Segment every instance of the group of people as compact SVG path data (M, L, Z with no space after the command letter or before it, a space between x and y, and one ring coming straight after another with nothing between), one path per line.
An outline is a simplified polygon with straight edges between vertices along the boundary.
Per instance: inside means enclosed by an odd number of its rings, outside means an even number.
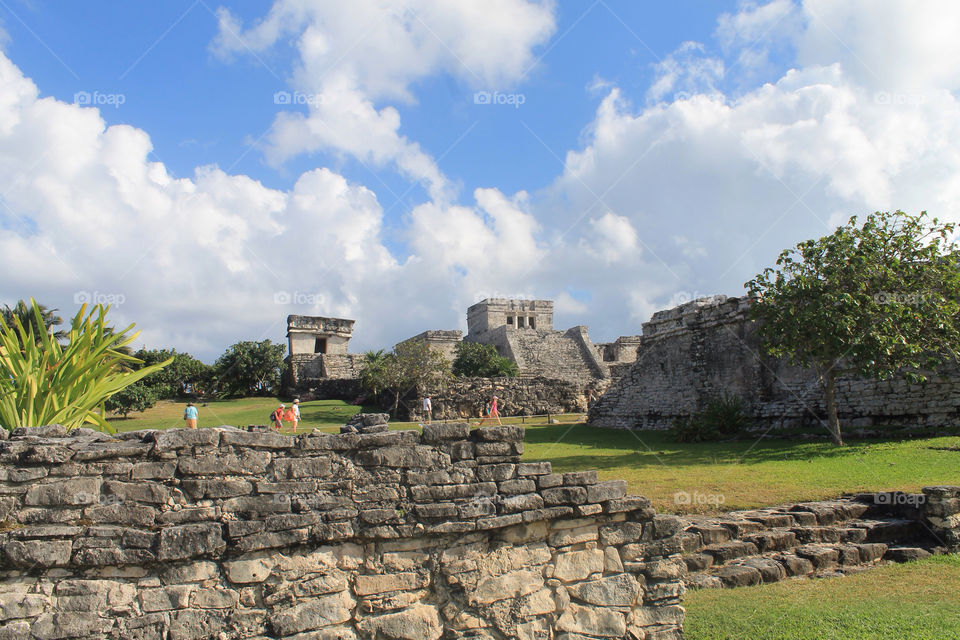
M275 430L279 432L284 431L284 422L289 422L290 426L288 430L291 433L295 433L301 419L299 403L299 399L295 399L290 407L282 404L270 414L270 419ZM186 428L197 429L198 425L198 408L192 403L187 403L185 408L183 417Z
M477 424L481 425L487 420L497 419L498 424L502 425L498 408L498 397L494 394L490 401L486 402L481 412L481 421ZM423 398L422 412L425 423L430 424L432 420L432 402L430 396L428 395Z

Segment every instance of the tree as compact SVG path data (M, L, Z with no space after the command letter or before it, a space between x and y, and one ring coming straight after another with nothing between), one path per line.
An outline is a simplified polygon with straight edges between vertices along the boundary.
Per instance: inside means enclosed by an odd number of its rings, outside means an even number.
M43 309L31 299L33 321L24 324L15 316L9 325L0 317L0 426L9 429L58 423L70 428L91 424L106 430L110 429L102 409L106 400L150 374L163 368L168 362L161 362L134 372L123 372L124 365L139 363L134 358L122 352L121 348L133 341L138 333L128 334L134 324L120 331L112 331L106 323L107 309L97 304L88 314L85 303L73 319L64 345L57 341L53 332L46 329L36 331L44 322Z
M221 393L228 396L274 395L279 391L284 354L286 348L284 344L274 344L269 339L256 342L244 341L233 344L218 359L214 365L214 376Z
M515 377L518 373L518 366L513 360L499 355L493 346L484 344L467 342L459 342L456 347L456 355L452 365L452 374L458 377Z
M43 322L37 320L31 306L21 299L12 307L6 304L0 313L5 324L9 327L14 326L14 318L17 318L24 327L33 326L34 334L39 337L42 332L49 332L51 328L63 324L63 319L55 314L59 309L51 309L42 304L37 304ZM67 336L67 332L63 330L53 331L53 339L62 342Z
M209 387L213 374L213 368L187 353L179 353L174 349L141 349L133 355L147 365L173 358L171 364L160 371L146 378L143 383L151 388L159 399L176 399L191 395L198 395Z
M401 397L414 390L420 391L444 388L451 378L450 364L441 352L420 341L408 340L395 346L393 351L385 356L381 382L383 389L393 393L392 415L396 415Z
M838 445L843 445L835 397L836 376L846 374L885 379L899 373L912 381L921 381L949 355L955 358L960 340L957 315L960 310L960 265L953 237L954 225L928 219L925 211L915 216L898 211L870 214L860 227L855 216L829 236L803 242L779 254L777 269L768 268L745 285L753 299L752 316L759 321L757 329L766 350L774 356L785 356L796 365L815 368L821 380L831 438Z
M155 389L148 385L145 380L140 380L115 394L108 399L105 404L106 409L119 414L126 418L131 411L142 412L154 406L158 398Z
M362 386L376 396L380 390L384 388L385 384L386 368L388 364L388 355L383 349L378 350L370 350L364 353L360 373L360 379Z

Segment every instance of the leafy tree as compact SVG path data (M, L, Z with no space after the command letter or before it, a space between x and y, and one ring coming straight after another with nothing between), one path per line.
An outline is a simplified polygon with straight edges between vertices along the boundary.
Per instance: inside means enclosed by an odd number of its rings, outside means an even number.
M14 318L17 318L24 327L33 326L34 334L39 337L43 332L49 332L53 327L63 324L63 319L56 314L59 309L51 309L43 305L37 304L43 322L37 321L31 306L21 299L12 307L6 304L0 313L5 324L9 327L15 326ZM62 342L67 336L67 332L63 330L57 330L52 333L54 339Z
M452 374L459 377L515 377L518 373L518 366L513 360L499 355L492 345L468 342L459 342L456 347L456 354L452 366Z
M855 217L828 236L799 243L795 248L782 251L777 261L777 269L768 268L745 285L754 300L751 310L766 350L774 356L785 356L796 365L816 368L822 384L831 437L836 445L843 445L835 397L835 382L838 375L851 374L882 379L901 373L912 381L921 381L949 355L955 358L960 340L957 315L960 310L960 271L956 245L951 238L955 225L928 219L925 211L913 216L900 211L870 214L860 227Z
M369 391L375 396L384 388L385 384L386 368L388 364L388 355L383 349L378 350L369 350L363 354L363 360L361 365L360 380L363 387Z
M133 355L147 365L173 358L171 364L160 371L149 376L144 380L144 384L150 387L159 399L175 399L187 396L200 394L209 388L213 375L213 368L187 353L179 353L174 349L141 349Z
M154 406L158 398L157 394L154 388L147 384L146 380L140 380L115 394L106 400L105 406L107 410L120 414L125 418L133 411L142 412Z
M57 341L53 332L46 329L37 331L44 323L43 309L32 300L33 321L25 324L15 315L10 325L0 317L0 426L9 429L58 423L70 428L91 424L106 430L111 429L104 416L103 405L107 399L168 364L163 362L131 372L123 372L122 367L139 361L119 350L134 340L138 334L127 335L134 325L115 332L106 323L106 309L98 304L87 314L87 305L83 305L73 319L64 346Z
M214 365L214 375L220 392L227 396L275 395L279 391L284 354L286 349L285 344L274 344L269 339L257 342L249 341L242 341L230 346L218 359Z
M396 415L401 397L414 390L422 391L444 388L451 378L450 364L441 352L420 341L405 341L395 346L393 351L385 356L381 383L384 390L390 391L393 395L392 414Z

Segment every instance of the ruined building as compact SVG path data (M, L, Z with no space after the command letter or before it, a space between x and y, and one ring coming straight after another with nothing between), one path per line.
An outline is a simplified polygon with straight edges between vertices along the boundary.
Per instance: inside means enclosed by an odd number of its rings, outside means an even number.
M750 299L743 297L712 296L656 313L644 325L636 361L625 374L612 383L599 401L591 407L589 423L597 426L638 429L663 429L705 407L710 400L732 394L742 399L752 424L759 429L785 429L824 433L825 407L818 377L813 370L793 366L785 359L765 355L753 321L749 315ZM840 424L856 430L888 425L935 429L960 426L960 372L952 362L924 384L911 384L903 376L881 381L841 375L835 385Z
M406 340L424 343L439 351L452 363L457 345L462 341L493 345L502 356L517 362L521 379L530 381L522 394L525 398L537 396L533 380L552 380L572 385L574 392L565 387L556 391L557 397L582 396L587 389L598 392L627 370L635 358L640 336L624 336L611 343L594 344L589 337L586 326L577 326L564 330L554 330L554 301L487 298L467 308L467 336L459 330L428 330ZM358 386L345 384L359 376L362 356L348 353L348 345L353 329L354 320L290 315L287 320L290 354L286 381L288 389L303 392L312 390L321 397L354 397L360 391ZM568 403L565 399L557 405L566 407Z
M306 390L325 380L355 380L359 375L362 356L348 353L348 347L353 330L354 320L337 318L291 315L287 319L288 356L285 377L285 387L292 390Z

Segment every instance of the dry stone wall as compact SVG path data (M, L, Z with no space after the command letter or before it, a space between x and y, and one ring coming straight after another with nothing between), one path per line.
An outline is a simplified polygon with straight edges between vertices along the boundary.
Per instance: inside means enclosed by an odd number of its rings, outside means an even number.
M749 299L720 296L692 302L657 314L645 325L637 359L628 372L611 384L602 398L590 408L590 424L617 428L668 429L675 419L687 417L704 407L709 400L730 392L745 400L756 428L802 428L814 432L824 432L825 411L819 381L813 371L792 366L785 360L764 356L754 321L748 319ZM912 384L901 378L884 381L846 377L837 380L836 393L840 421L849 428L863 429L892 424L932 428L960 426L960 373L951 365L924 384Z
M269 432L224 428L133 432L113 437L81 428L69 434L59 426L20 430L0 444L0 638L108 638L174 640L210 638L283 638L299 640L436 640L440 638L575 640L610 638L680 639L684 566L676 518L657 516L643 497L627 496L624 481L599 482L595 472L554 474L548 462L521 463L523 429L511 426L469 430L465 424L439 424L415 431L286 437Z
M492 395L498 395L498 410L502 416L536 415L585 412L587 408L587 389L594 388L563 380L535 377L531 378L457 378L439 393L431 395L434 419L452 419L475 418ZM409 401L411 419L422 419L422 398L418 397Z

